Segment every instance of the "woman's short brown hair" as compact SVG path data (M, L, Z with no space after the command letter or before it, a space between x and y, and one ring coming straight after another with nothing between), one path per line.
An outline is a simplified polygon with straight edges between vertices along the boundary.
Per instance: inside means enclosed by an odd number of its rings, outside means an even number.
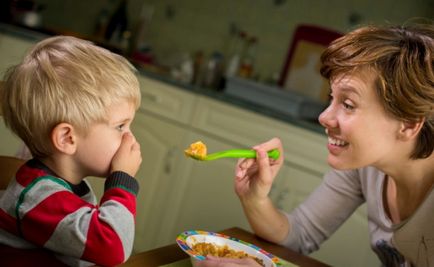
M386 111L397 119L407 122L425 121L420 133L415 147L410 157L414 159L429 157L434 151L434 75L433 71L434 51L434 24L415 24L406 26L367 26L359 28L337 39L326 49L321 58L322 64L321 73L325 78L332 80L338 76L349 73L353 73L362 69L372 69L377 75L375 82L377 93L382 104Z

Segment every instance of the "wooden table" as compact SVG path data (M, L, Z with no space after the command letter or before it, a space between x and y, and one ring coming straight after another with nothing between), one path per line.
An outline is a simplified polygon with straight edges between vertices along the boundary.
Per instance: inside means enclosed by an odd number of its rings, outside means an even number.
M319 267L330 266L307 256L302 255L284 247L270 243L241 228L234 227L221 231L220 233L254 244L275 255L285 260L300 266ZM136 254L130 257L128 261L120 266L125 267L147 267L160 266L188 258L189 257L176 243L170 245L147 251Z

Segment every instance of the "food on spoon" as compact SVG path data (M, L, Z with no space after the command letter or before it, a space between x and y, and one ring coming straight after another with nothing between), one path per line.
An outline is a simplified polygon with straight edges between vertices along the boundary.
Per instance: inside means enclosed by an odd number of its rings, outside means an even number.
M197 142L191 144L184 152L186 156L191 157L197 159L204 159L207 155L207 149L206 145L202 142L201 141L197 141Z
M248 257L253 259L257 262L262 266L264 266L263 260L262 260L247 253L242 251L237 251L228 247L228 245L225 245L221 246L210 243L204 242L200 242L195 244L192 247L194 251L203 256L212 255L212 256L228 258L235 258L239 259Z

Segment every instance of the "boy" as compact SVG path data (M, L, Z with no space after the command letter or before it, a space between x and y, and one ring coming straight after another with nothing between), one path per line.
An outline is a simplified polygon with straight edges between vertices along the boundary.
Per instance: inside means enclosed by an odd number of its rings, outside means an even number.
M140 103L140 90L134 67L124 58L89 42L72 37L59 36L41 40L25 57L22 63L10 69L6 75L2 96L2 105L4 120L7 126L22 139L34 157L21 167L0 200L0 245L23 249L42 247L54 252L57 258L68 265L85 266L96 264L107 266L117 265L125 261L131 253L133 245L138 184L134 177L141 163L140 147L129 128ZM106 177L104 194L98 204L91 188L84 178L88 176Z

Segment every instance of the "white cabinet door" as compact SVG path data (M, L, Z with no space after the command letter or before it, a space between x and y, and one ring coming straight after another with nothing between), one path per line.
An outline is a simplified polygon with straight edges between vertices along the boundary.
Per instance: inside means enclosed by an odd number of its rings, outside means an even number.
M173 176L172 191L166 202L166 215L164 219L161 223L161 229L159 233L161 237L161 245L166 245L173 242L178 234L187 230L194 230L217 231L236 226L249 229L247 221L245 217L240 203L234 191L234 170L237 159L222 159L208 162L195 160L184 156L180 161L180 171ZM233 148L233 147L212 137L195 132L190 132L186 144L201 140L206 143L209 151L213 151Z
M171 121L177 123L186 124L190 123L197 96L194 94L175 87L166 83L142 76L139 76L142 98L141 109L154 115Z
M22 59L29 48L33 46L35 42L29 40L0 33L0 80L2 80L4 76L4 72L12 65L18 64Z
M0 137L1 135L0 142L0 155L15 156L22 145L23 144L21 140L14 134L13 134L11 130L5 126L4 122L2 117L0 115Z
M160 233L163 228L165 217L168 210L172 208L166 200L170 198L178 183L177 179L180 167L184 158L183 151L183 141L188 133L185 129L175 126L151 116L138 113L136 117L133 127L134 134L141 145L142 157L143 159L141 167L136 177L140 185L140 190L137 205L136 233L135 244L135 251L141 251L150 249L161 245L160 238Z
M4 74L7 69L13 65L18 64L21 60L26 52L34 43L34 42L16 37L0 33L0 81L3 80ZM11 132L4 124L2 117L0 115L0 154L5 155L14 156L21 147L21 143L20 139Z

